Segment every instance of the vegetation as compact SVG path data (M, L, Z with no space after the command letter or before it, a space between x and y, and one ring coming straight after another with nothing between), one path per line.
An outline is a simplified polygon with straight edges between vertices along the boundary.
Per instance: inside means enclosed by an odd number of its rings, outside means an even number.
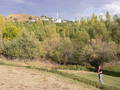
M89 79L90 81L96 82L97 85L97 82L98 82L98 77L97 77L97 73L94 73L94 72L85 72L85 71L70 71L71 70L67 71L68 73L73 74L75 76L80 78L83 78L86 79L86 82L88 80L89 83ZM103 80L106 86L112 86L113 87L119 88L118 90L120 89L120 84L119 84L119 81L120 81L119 77L113 77L113 76L109 76L109 75L103 74ZM62 70L62 71L66 72L65 70ZM91 85L91 82L90 83L89 85ZM112 88L109 88L111 90ZM115 81L115 82L114 81ZM114 82L114 83L113 82ZM105 90L106 90L106 89ZM115 90L116 90L116 89Z
M17 58L21 59L25 58L30 59L39 59L43 58L47 60L51 60L59 64L70 65L68 64L77 65L87 65L89 64L95 67L106 62L115 61L119 60L120 54L120 18L116 15L115 14L113 21L111 18L109 12L107 12L106 15L106 20L105 20L101 17L103 16L97 17L94 13L90 19L90 16L87 20L83 18L81 20L77 20L77 18L74 22L70 21L61 23L56 23L52 20L46 21L39 20L39 21L29 23L25 22L21 22L17 20L13 22L9 21L6 21L1 15L0 18L0 54L6 57L11 58Z
M57 69L70 70L80 70L84 71L88 71L90 70L86 68L86 67L78 65L72 65L64 66L66 65L62 65L57 68Z

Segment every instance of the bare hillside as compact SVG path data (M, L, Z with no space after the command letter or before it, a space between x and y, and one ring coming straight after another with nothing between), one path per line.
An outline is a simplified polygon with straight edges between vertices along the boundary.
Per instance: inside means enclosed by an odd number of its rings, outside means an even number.
M20 21L24 21L22 22L27 21L34 19L33 20L38 18L38 16L29 15L25 14L12 14L5 17L8 21L17 21L15 20Z

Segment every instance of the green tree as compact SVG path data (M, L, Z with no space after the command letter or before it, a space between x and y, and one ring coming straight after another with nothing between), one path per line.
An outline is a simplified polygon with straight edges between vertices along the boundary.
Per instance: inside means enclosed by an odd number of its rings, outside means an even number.
M60 44L50 53L51 58L56 62L58 62L60 64L64 64L65 65L71 62L72 59L73 61L72 56L74 49L71 41L70 38L64 38Z
M93 12L91 19L91 24L94 25L98 20L97 21L97 17Z
M3 36L3 32L4 24L4 20L2 15L0 15L0 38L4 37Z
M117 52L115 51L117 51L117 47L115 43L111 41L107 42L103 42L102 40L98 39L93 39L88 43L89 44L85 46L82 51L83 58L87 60L89 64L97 68L99 65L103 65L105 62L109 62L115 60Z
M86 20L83 18L81 18L80 22L83 26L85 24Z
M115 22L111 22L108 27L109 32L112 39L114 41L118 44L120 44L120 27L119 23Z
M102 15L99 16L100 22L104 22L103 17Z
M110 14L107 10L106 16L106 20L110 22L111 20Z
M3 31L3 38L7 40L10 40L15 38L19 36L20 34L20 28L19 28L14 25L10 23L7 23L4 28Z
M111 18L109 12L107 10L106 17L106 27L108 28L110 21L111 23Z
M119 17L117 16L119 15L114 15L113 20L114 18L115 23L117 21Z
M92 31L89 33L93 35L93 38L102 38L104 40L108 39L109 33L108 32L105 24L100 22L98 22L92 27L94 27Z
M10 41L6 41L5 46L4 53L2 53L6 56L7 56L11 58L29 58L27 59L41 58L44 54L44 49L41 43L42 42L38 42L40 41L33 36L29 35L29 33L28 33L24 31L23 31L20 37L16 39Z
M2 41L4 40L0 38L0 54L2 54L4 49L4 44L3 45L4 42Z

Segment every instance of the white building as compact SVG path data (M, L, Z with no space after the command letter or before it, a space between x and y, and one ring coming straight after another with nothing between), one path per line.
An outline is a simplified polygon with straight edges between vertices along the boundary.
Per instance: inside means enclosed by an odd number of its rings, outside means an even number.
M57 11L57 17L55 21L57 23L62 23L62 19L60 17L59 19L58 13Z
M61 23L62 21L62 19L58 18L58 20L57 18L55 22L57 23Z

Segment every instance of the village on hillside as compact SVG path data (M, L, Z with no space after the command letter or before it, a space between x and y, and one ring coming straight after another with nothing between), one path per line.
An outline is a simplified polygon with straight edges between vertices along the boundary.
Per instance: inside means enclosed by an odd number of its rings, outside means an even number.
M24 14L12 14L5 17L5 19L9 20L10 21L20 21L24 22L28 21L29 23L34 22L41 20L46 21L54 21L56 23L62 23L69 22L69 20L63 19L60 18L57 12L56 18L51 18L43 15L41 16L36 16Z

